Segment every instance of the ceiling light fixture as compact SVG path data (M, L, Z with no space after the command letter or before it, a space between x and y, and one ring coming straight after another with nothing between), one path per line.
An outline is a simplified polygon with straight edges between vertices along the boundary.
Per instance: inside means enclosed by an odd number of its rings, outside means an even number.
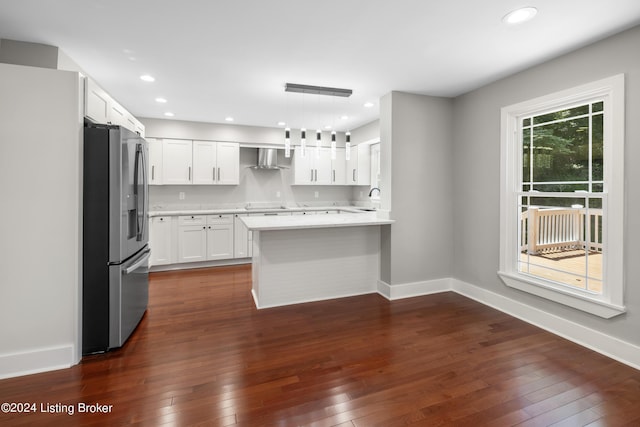
M285 157L288 158L290 157L290 130L291 129L287 128L285 130Z
M364 105L364 107L369 108L373 107L374 105L374 103L372 102L366 102Z
M156 99L155 97L155 101L158 103L167 103L167 99L161 97L157 97Z
M277 123L278 126L282 126L281 127L286 125L287 124L283 121L281 121Z
M233 122L234 120L234 118L230 116L226 116L228 117L225 117L225 121L229 122Z
M321 139L321 130L317 129L316 132L316 158L318 158L320 157Z
M334 160L336 159L336 150L337 146L336 141L336 133L337 132L333 131L331 133L331 143L330 147L331 159Z
M330 96L345 97L349 97L354 92L350 89L345 89L337 88L306 85L290 83L285 83L285 92L292 92L308 94L325 95Z
M348 130L345 134L346 141L345 144L345 160L349 161L350 160L351 142L351 135L349 131Z
M154 82L155 80L155 78L153 76L146 74L140 76L140 79L146 82Z
M510 25L520 24L530 20L535 17L537 13L537 9L534 7L526 7L517 9L509 13L502 18L503 22Z
M164 115L168 117L173 117L176 115L172 112L165 112Z
M306 130L307 129L303 128L301 130L301 150L300 154L301 158L304 158L306 154Z

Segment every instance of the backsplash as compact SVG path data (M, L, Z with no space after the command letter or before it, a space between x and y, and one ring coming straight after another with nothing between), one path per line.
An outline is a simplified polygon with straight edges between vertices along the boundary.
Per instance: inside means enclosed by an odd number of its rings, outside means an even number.
M211 208L233 208L244 207L248 204L255 206L287 206L291 207L339 205L367 205L369 186L292 186L293 179L292 158L284 158L284 152L279 150L278 163L284 169L276 170L257 170L250 167L256 164L257 148L240 148L240 185L225 186L207 185L176 185L150 186L150 210L162 210L176 208L190 209Z

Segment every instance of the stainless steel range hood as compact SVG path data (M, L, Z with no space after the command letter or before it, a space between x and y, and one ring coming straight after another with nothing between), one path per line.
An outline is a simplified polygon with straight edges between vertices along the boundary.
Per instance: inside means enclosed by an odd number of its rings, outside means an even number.
M277 148L258 148L257 163L255 166L251 166L252 169L269 170L279 170L284 168L280 166L278 164Z

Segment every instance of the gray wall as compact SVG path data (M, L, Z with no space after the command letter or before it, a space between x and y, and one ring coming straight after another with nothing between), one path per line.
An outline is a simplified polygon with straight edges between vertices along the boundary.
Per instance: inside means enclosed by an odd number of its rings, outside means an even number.
M455 125L453 135L453 203L454 277L464 281L533 306L635 344L640 344L638 329L640 322L640 288L637 283L640 272L640 248L634 244L640 240L640 223L637 219L640 208L640 195L636 185L640 180L640 119L640 26L456 98L454 102ZM626 139L625 143L626 217L625 264L627 314L609 320L602 319L507 287L497 277L499 258L500 108L509 105L620 73L626 75Z
M453 248L451 238L453 232L452 197L452 103L450 99L408 94L399 92L393 92L382 98L380 124L382 166L382 182L381 187L382 209L391 209L391 218L398 221L391 226L390 235L383 233L382 239L383 251L381 279L391 285L404 284L448 277L452 275Z
M0 378L37 371L54 369L78 363L80 356L80 316L82 202L82 121L80 109L80 81L77 73L41 68L0 64L0 172L0 191L3 207L0 213L0 269L2 276L0 288Z

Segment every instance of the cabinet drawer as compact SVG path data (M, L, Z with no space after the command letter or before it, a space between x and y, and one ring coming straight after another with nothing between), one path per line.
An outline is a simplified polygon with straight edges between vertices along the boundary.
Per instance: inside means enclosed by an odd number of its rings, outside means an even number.
M203 215L188 215L186 216L179 216L179 220L178 221L179 225L205 225L206 223L206 217Z
M211 225L218 224L233 224L233 215L229 214L218 214L216 215L208 215L207 218L207 224Z

